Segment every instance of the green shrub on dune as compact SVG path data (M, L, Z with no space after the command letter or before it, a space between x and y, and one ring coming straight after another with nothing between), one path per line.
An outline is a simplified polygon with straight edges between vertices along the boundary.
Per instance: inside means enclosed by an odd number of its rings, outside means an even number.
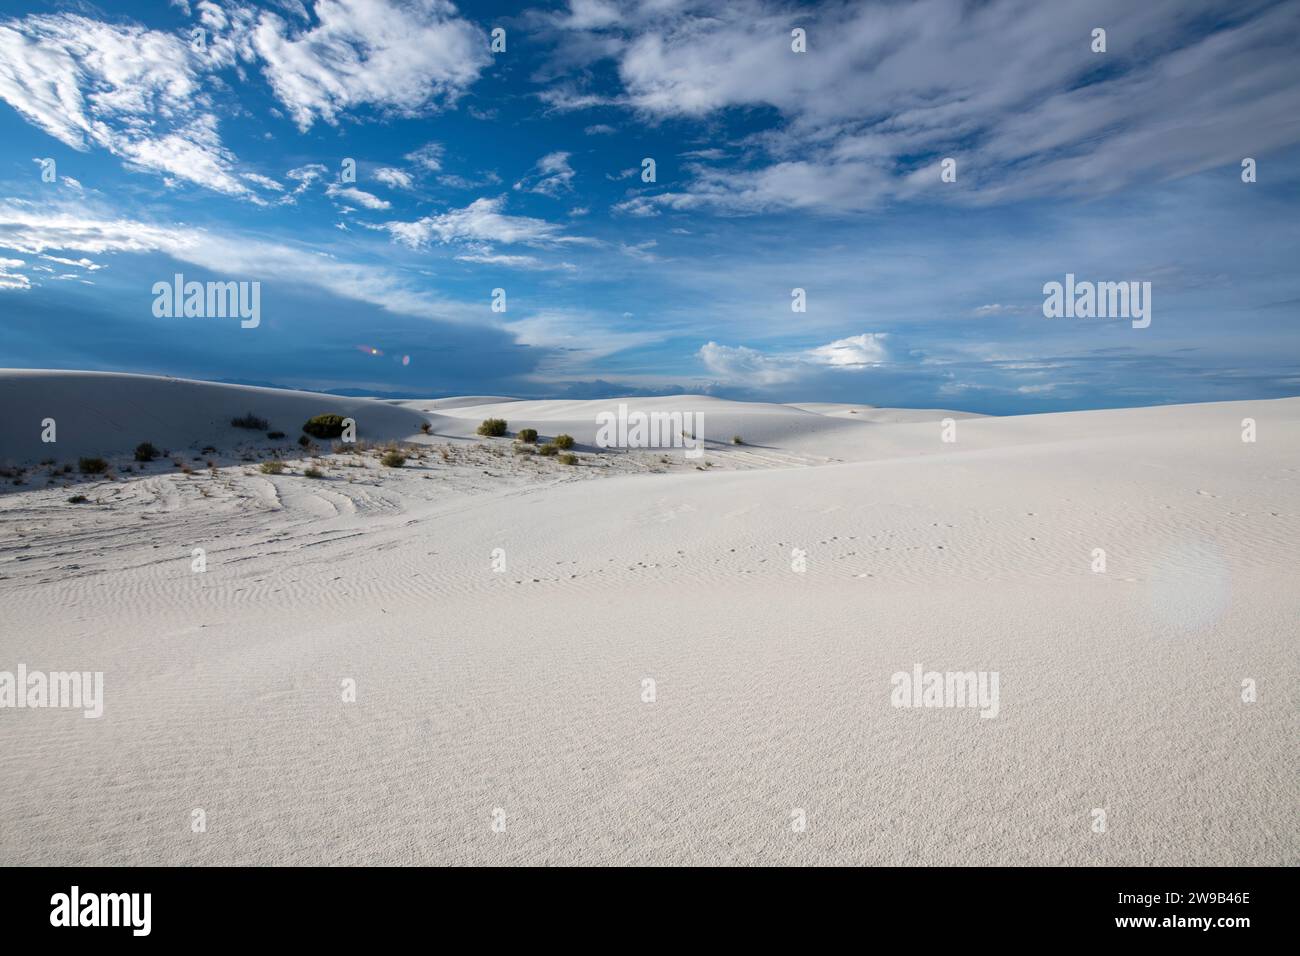
M336 438L342 435L344 418L336 414L321 414L310 419L303 425L302 430L313 437L320 439L327 439Z

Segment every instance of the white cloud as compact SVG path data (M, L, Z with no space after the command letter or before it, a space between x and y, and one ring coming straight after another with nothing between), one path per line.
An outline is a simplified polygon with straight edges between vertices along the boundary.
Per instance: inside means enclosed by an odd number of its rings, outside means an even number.
M1300 125L1283 122L1300 92L1292 51L1300 40L1300 24L1289 4L1107 0L1066 6L998 0L957 9L952 0L829 2L800 10L799 23L808 30L808 53L790 51L790 8L773 0L737 0L726 5L621 3L617 30L604 15L555 15L553 25L571 32L556 56L558 80L542 98L557 109L622 104L652 118L708 118L727 109L769 108L781 117L773 128L749 137L745 145L766 154L766 163L721 175L698 168L674 193L628 201L623 212L707 207L737 214L804 208L831 213L867 209L888 199L924 196L955 202L989 202L1030 196L1105 193L1136 182L1155 182L1241 161L1246 142L1252 155L1300 142ZM583 80L603 57L615 60L623 91L598 95L564 82L565 70ZM1106 25L1112 48L1102 57L1088 49L1091 28ZM936 164L947 155L957 159L958 182L941 183Z
M391 188L407 190L413 188L413 179L410 174L398 169L387 167L376 169L373 176L383 184Z
M458 261L534 271L556 270L561 271L572 271L576 267L567 262L552 264L530 255L515 255L494 253L490 251L476 251L455 256Z
M701 347L697 354L706 367L721 383L757 387L786 384L824 371L828 368L840 370L861 370L880 366L889 360L884 344L886 333L863 333L856 336L843 338L801 353L771 355L743 346L725 346L712 341Z
M159 173L231 195L248 195L248 189L232 171L236 157L221 144L210 100L200 84L193 52L178 36L135 26L112 25L73 14L36 15L0 23L0 96L29 121L73 149L103 148L123 159L129 167Z
M390 202L363 190L350 186L344 186L337 183L330 183L326 189L326 194L332 198L339 199L373 210L386 210L392 208Z
M748 347L740 346L727 346L711 341L700 348L697 354L711 373L718 377L722 383L764 386L788 383L800 377L801 371L796 363L786 359L771 357Z
M429 172L437 172L441 170L445 149L440 143L430 142L405 155L406 160L414 163Z
M316 0L316 25L298 28L272 12L263 13L251 35L252 46L264 62L264 72L275 93L304 132L318 119L333 124L340 113L366 104L402 115L418 115L453 103L491 61L484 32L459 15L454 5L444 0Z
M1020 314L1030 311L1028 307L995 303L990 303L979 306L972 310L974 315L981 317Z
M459 322L479 313L462 303L447 301L416 287L401 276L385 268L342 261L329 254L240 234L224 234L178 225L160 225L122 218L96 218L85 213L10 201L0 203L0 247L37 255L51 251L93 255L157 252L232 279L258 279L315 288L346 299L370 303L396 313Z
M25 261L20 259L0 258L0 290L25 290L31 288L30 279L25 275L11 271L25 266Z
M290 170L285 174L286 178L293 180L299 184L293 189L293 195L301 194L317 181L322 179L330 174L328 168L321 164L311 163Z
M888 360L884 342L886 333L863 333L856 336L840 339L810 350L807 354L809 360L815 363L840 368L862 368L881 364Z
M421 248L434 241L442 243L469 242L539 245L581 241L576 238L562 236L559 226L537 218L507 215L503 213L504 197L489 198L483 197L463 208L409 222L388 222L383 225L396 240L414 248Z
M241 178L264 188L277 192L283 192L285 187L277 181L267 176L256 173L241 173Z
M102 264L96 262L88 258L72 259L49 255L42 255L41 258L65 266L73 266L82 268L92 272L97 271L107 267Z
M529 173L513 186L517 189L548 196L554 198L563 192L572 191L572 183L575 173L569 164L570 152L556 151L543 156Z
M520 320L505 324L504 329L514 335L517 344L554 350L563 353L547 364L546 371L554 371L559 367L572 367L622 350L660 341L661 335L645 331L624 331L612 328L608 317L579 311L554 309L539 312Z

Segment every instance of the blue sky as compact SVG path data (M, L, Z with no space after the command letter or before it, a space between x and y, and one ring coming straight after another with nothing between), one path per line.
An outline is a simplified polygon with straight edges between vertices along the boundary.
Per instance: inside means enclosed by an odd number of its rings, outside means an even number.
M847 401L1005 413L1299 395L1300 3L1124 2L709 3L584 0L547 5L378 0L5 3L0 19L0 366L121 370L323 389L347 388L407 395L488 394L580 398L693 391L767 401ZM1044 319L1042 286L1069 273L1094 281L1152 282L1152 326L1137 330L1125 319ZM234 320L154 317L152 287L179 272L188 280L260 281L262 324L247 330ZM807 312L791 312L791 289L806 290ZM956 159L956 182L941 181L942 159ZM1242 182L1244 157L1257 161L1257 182ZM506 51L490 51L492 29L505 29ZM806 31L806 53L791 50L794 28ZM495 288L506 290L506 312L490 309ZM1106 52L1093 52L1093 29L1106 30ZM656 182L642 181L643 159L655 160ZM41 159L54 159L55 181L43 181ZM346 159L355 160L356 182L341 178Z

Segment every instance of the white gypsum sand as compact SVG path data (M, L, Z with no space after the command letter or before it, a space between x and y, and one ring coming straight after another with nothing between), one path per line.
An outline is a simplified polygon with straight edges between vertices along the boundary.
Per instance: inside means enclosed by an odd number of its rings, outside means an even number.
M625 400L631 408L704 412L706 453L594 451L595 414L618 403L475 399L390 402L96 373L0 371L2 492L0 496L0 669L103 671L103 717L62 709L0 709L0 864L535 863L1296 864L1296 544L1300 510L1300 399L989 418L841 405L749 405L692 396ZM924 670L999 673L999 711L891 707L891 674ZM511 438L478 438L474 426L489 416L577 439L578 465L516 452ZM303 420L322 411L355 416L365 448L337 455L322 441L314 458L294 444ZM287 434L281 442L228 424L249 410ZM142 440L173 453L139 469L130 452ZM384 442L398 442L411 458L401 470L378 464ZM78 457L108 458L112 477L76 475ZM39 442L44 417L57 420L58 443ZM1240 440L1245 417L1257 421L1258 441ZM943 417L955 419L956 442L941 442ZM193 572L193 548L204 549L206 572ZM204 810L207 832L192 832L194 810ZM1105 810L1106 832L1093 832L1094 809Z

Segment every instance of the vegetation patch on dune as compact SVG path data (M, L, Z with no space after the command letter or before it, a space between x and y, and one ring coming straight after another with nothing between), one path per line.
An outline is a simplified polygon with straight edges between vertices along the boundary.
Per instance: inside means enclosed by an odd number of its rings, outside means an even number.
M342 435L344 418L336 414L323 414L312 417L302 426L302 430L313 437L320 439L328 439L337 438Z
M506 435L508 424L506 420L498 418L487 418L478 426L477 433L480 435L490 437L500 437Z
M267 430L269 424L268 421L257 416L250 411L243 416L231 419L231 426L249 430L263 431Z

